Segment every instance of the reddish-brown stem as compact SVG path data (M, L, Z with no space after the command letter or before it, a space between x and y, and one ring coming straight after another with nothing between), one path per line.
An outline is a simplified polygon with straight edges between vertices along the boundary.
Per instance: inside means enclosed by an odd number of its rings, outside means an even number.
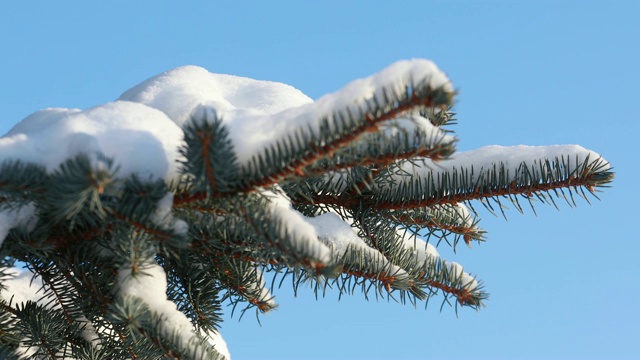
M130 219L124 215L114 211L111 211L112 215L116 218L122 220L128 224L140 230L148 233L157 237L159 240L163 241L171 238L172 236L171 234L154 228L150 228L141 223L135 221Z
M30 264L37 273L41 276L43 281L53 293L61 309L64 314L66 321L70 324L74 322L74 320L67 310L65 306L60 293L51 280L51 278L48 273L44 272L44 269L43 269L37 265L37 262L31 262Z
M462 305L468 305L474 303L472 291L464 288L460 289L437 282L433 280L424 280L424 283L432 287L439 289L456 297L457 301ZM393 288L393 284L397 279L393 276L388 275L384 272L378 273L369 273L362 271L350 270L344 267L339 271L345 274L378 281L389 291ZM255 263L259 261L249 256L245 256L239 254L233 256L240 260ZM271 259L266 263L271 264L276 264L283 263L284 259Z
M207 199L207 193L205 192L199 192L194 194L188 193L181 193L175 194L173 204L174 207L183 205L184 204L190 203Z
M214 194L218 192L217 186L214 175L214 170L210 161L209 160L209 148L211 141L210 134L203 132L199 131L195 134L201 139L202 143L203 152L202 154L204 162L207 179L212 190Z
M295 253L290 251L283 246L281 242L271 238L266 232L263 237L266 239L270 246L279 250L284 254L290 256L293 260L307 268L313 269L318 272L326 268L326 264L320 262L307 260L309 259L302 258ZM262 231L254 221L252 217L247 215L243 208L242 214L245 220L249 224L253 227L256 232L260 233Z
M330 171L334 171L359 166L373 166L380 170L397 161L404 160L415 157L428 158L436 162L441 160L446 157L449 152L447 148L436 146L437 147L420 148L405 152L396 154L389 154L377 157L370 157L358 159L351 162L346 162L335 165L332 164L330 167L320 167L309 170L305 170L304 174L308 176L316 176L324 174Z
M563 188L584 186L592 191L596 182L593 175L588 175L581 177L577 177L573 176L566 179L548 183L537 184L529 186L519 186L513 182L509 186L502 188L494 188L487 190L483 190L477 188L470 192L440 196L432 196L421 199L393 202L386 202L378 201L373 198L365 198L352 196L338 195L320 195L313 197L310 201L302 197L294 197L292 201L299 204L304 203L332 205L347 208L359 207L386 210L402 210L446 204L456 204L467 201L510 195L524 195L529 196L536 192L543 192Z
M348 275L351 275L368 279L380 281L389 291L392 286L393 288L393 284L396 280L396 277L388 275L384 272L378 273L369 273L362 271L350 270L343 267L341 272Z
M363 134L369 132L374 132L378 130L378 124L395 118L407 111L419 106L430 106L432 102L431 97L419 98L414 93L407 102L402 104L375 118L368 114L364 115L364 121L361 126L353 130L346 135L329 142L321 146L312 146L314 151L310 152L305 156L290 163L283 167L278 171L265 178L246 184L244 191L250 191L256 188L269 186L275 184L281 179L294 174L305 174L304 168L316 161L326 156L331 156L334 152L359 138Z
M426 284L435 288L439 289L456 297L458 302L462 305L467 305L474 304L472 291L466 288L459 289L457 288L440 283L433 280L426 280Z
M164 356L169 358L178 360L182 359L181 355L172 350L170 346L163 344L157 337L151 336L147 333L145 329L141 328L137 328L138 331L145 336L152 342L164 351Z
M544 192L562 188L583 186L592 189L594 183L593 176L589 175L582 178L572 176L566 179L548 183L535 184L530 186L519 186L513 181L509 186L501 188L495 188L485 191L478 188L471 192L449 195L441 197L428 197L424 199L416 200L411 200L406 202L390 203L377 203L376 207L380 209L393 210L399 210L445 204L457 204L466 201L510 195L525 195L529 196L536 192Z
M413 217L403 214L394 214L392 219L406 223L416 224L427 228L434 229L438 229L450 231L452 233L463 235L463 239L467 245L470 245L470 241L475 238L478 232L478 228L464 226L460 225L455 225L445 224L438 221L433 218L426 219L422 218L417 219Z

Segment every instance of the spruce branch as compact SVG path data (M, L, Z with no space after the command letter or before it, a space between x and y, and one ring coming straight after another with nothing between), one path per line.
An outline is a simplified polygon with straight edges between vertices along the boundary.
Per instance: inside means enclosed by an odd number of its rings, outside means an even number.
M266 286L263 273L256 264L245 261L234 260L226 261L222 277L220 277L221 281L229 287L243 299L263 313L271 311L277 307L272 296ZM231 304L238 303L232 299Z
M404 225L408 229L415 229L417 231L424 229L429 229L428 237L432 236L436 236L441 240L446 240L450 234L454 234L453 246L454 250L461 237L466 245L470 246L471 241L484 242L486 231L478 227L478 220L461 204L454 205L448 204L443 205L436 205L429 207L408 209L400 211L394 210L386 210L380 211L380 214L392 222Z
M588 157L583 161L576 160L572 166L569 158L565 157L553 160L543 159L536 161L532 164L521 163L512 174L502 162L495 163L475 173L473 166L459 169L455 168L450 172L434 174L428 171L424 177L413 178L408 182L403 182L401 186L380 188L374 197L375 205L378 209L398 210L445 204L456 204L473 200L493 201L499 205L502 198L512 202L518 210L523 211L515 196L520 196L530 202L534 196L544 203L554 203L553 196L564 198L570 206L576 202L562 195L561 189L572 189L588 201L583 189L594 195L597 188L604 187L612 181L613 175L607 162L600 158L590 161Z
M395 177L394 172L400 173L392 182L378 182L385 185L377 187L374 191L359 197L334 194L323 194L292 197L297 207L303 204L319 204L347 208L369 208L381 210L394 210L399 211L448 204L453 205L474 200L488 200L500 204L500 199L505 198L514 203L519 210L522 210L514 196L520 196L530 202L534 196L543 203L554 203L553 196L564 198L571 205L575 205L573 192L588 201L584 188L594 196L598 188L605 187L613 180L613 174L607 162L599 158L592 161L578 161L576 166L569 166L569 158L551 160L545 159L537 161L535 165L522 164L511 174L503 163L498 162L475 173L473 166L469 168L453 169L449 172L437 172L425 171L423 176L414 176L401 170L387 170L377 176L381 179ZM563 194L560 189L573 190L570 198Z
M440 106L445 107L452 103L453 93L444 88L432 88L429 81L422 81L416 84L405 86L403 92L397 93L394 86L381 90L378 96L363 100L359 100L356 104L336 111L321 120L319 134L312 131L301 129L291 136L283 140L277 140L275 144L253 159L248 168L243 171L243 178L247 179L244 184L245 189L270 186L290 176L305 174L305 168L317 161L326 157L331 158L340 149L356 141L361 135L378 131L380 125L387 121L397 118L410 111L430 106ZM278 163L273 159L290 159L282 163Z
M456 119L455 117L456 113L452 112L453 105L448 105L445 109L440 106L435 106L427 107L421 110L420 110L419 114L424 117L428 119L433 125L441 128L448 125L452 125L456 124Z
M185 145L179 150L183 157L181 172L188 176L191 195L185 194L181 196L181 200L194 196L199 197L205 197L197 194L207 194L207 197L220 197L238 190L239 184L238 167L235 153L227 129L214 110L205 107L201 107L194 111L188 126L184 128L184 137Z
M428 254L420 255L425 249L417 249L415 245L408 244L403 235L401 235L395 226L384 220L384 215L367 212L354 213L354 218L360 225L364 239L383 254L391 262L403 269L413 277L412 282L418 286L423 286L430 293L434 293L433 288L441 290L456 297L459 304L477 308L488 295L463 272L461 267L454 266L456 271L452 271L452 265L448 265L445 260ZM417 296L422 301L427 296Z
M208 332L217 330L222 321L219 294L221 287L212 275L210 270L196 262L186 254L180 254L184 256L170 257L161 264L167 274L167 280L169 284L167 291L167 297L177 305L179 310L188 316L197 329L203 329Z
M265 287L263 279L264 275L258 268L261 264L265 264L270 262L263 260L269 256L274 257L272 253L267 251L265 256L262 252L248 252L244 249L254 248L248 244L232 243L233 235L219 234L224 227L214 227L202 223L193 225L190 230L194 235L192 247L197 254L190 256L185 256L191 264L188 268L191 273L200 273L207 278L217 279L219 283L208 285L214 287L209 290L217 292L224 288L227 292L220 301L228 299L234 304L245 301L252 306L256 306L261 312L268 312L276 307L272 296ZM201 321L216 322L215 307L209 314L213 315ZM256 259L250 255L260 253ZM176 257L175 261L179 261Z
M31 261L27 262L27 266L34 274L38 274L42 279L43 285L48 291L45 291L45 298L48 298L46 306L60 309L67 323L73 323L75 318L80 317L81 312L77 307L75 300L77 297L75 290L67 280L61 269L54 263L46 263L35 257L31 257Z
M53 223L59 223L64 220L69 220L68 225L72 227L86 224L90 226L96 226L106 217L106 211L103 204L103 199L111 194L117 187L113 180L118 168L113 166L113 159L108 158L101 154L96 154L93 160L88 154L80 154L75 157L64 162L54 171L52 175L48 176L46 198L43 203L48 205L46 212L51 215Z
M13 207L31 201L40 194L44 192L46 188L46 169L40 165L17 160L5 161L0 165L0 209L4 209L7 206Z
M360 139L349 145L319 160L304 169L305 177L323 175L329 172L350 169L354 167L367 167L373 174L398 161L418 157L430 158L435 161L447 158L453 154L455 150L456 139L446 135L437 129L430 129L430 131L417 127L410 131L394 124L391 121L386 130L362 135ZM412 121L409 119L403 119L406 123Z
M233 229L242 229L244 224L244 231L253 239L259 240L272 249L276 250L284 257L288 259L288 263L294 266L303 266L316 271L320 274L330 270L327 263L329 259L326 247L315 238L311 238L306 234L302 234L292 228L288 223L292 223L292 216L296 216L286 208L271 205L267 206L261 199L257 198L258 202L252 203L248 202L236 205L241 217L237 218L226 217L236 225L228 228ZM240 239L246 236L241 236Z
M86 341L82 337L80 333L82 328L78 322L68 322L63 314L56 309L48 308L31 301L25 303L17 306L15 318L18 320L15 324L17 330L24 334L25 338L21 339L21 346L35 349L34 355L50 359L65 358L71 356L79 346L83 346Z
M427 269L419 272L415 269L410 273L399 271L388 273L383 271L377 272L369 272L357 269L364 266L345 265L340 271L342 275L328 280L331 287L336 287L340 292L340 296L344 293L353 294L358 287L366 296L372 284L377 284L378 294L384 295L380 290L385 289L387 295L392 296L394 291L400 291L400 298L403 303L408 299L413 303L417 300L425 300L441 291L446 295L455 297L457 302L461 305L476 308L483 306L483 301L489 297L483 290L481 286L471 282L463 282L461 276L453 272L444 265L446 261L438 259L432 259L417 269ZM354 264L358 264L357 258L345 261Z
M482 283L478 282L463 271L462 267L455 263L451 263L439 258L429 256L425 262L419 269L419 278L418 283L431 289L435 289L440 290L455 297L460 305L468 306L477 309L485 305L482 302L488 298L488 294L484 292Z
M139 130L135 121L115 122L130 111L145 109L142 118L158 116L158 128L177 133L158 134L154 125L144 127L151 140L159 140L161 152L141 161L137 153L116 151L117 156L106 156L90 147L54 165L15 159L2 162L0 170L0 290L12 289L9 268L21 263L42 282L43 297L36 303L17 304L0 298L0 358L14 359L28 350L43 358L216 359L220 356L209 335L220 327L223 302L261 313L277 308L270 289L287 278L297 293L300 284L309 283L317 295L335 287L340 296L356 293L415 304L440 294L446 303L479 309L488 296L480 282L459 264L442 259L435 248L443 240L456 250L456 243L486 240L471 202L479 201L491 211L504 211L503 201L509 201L522 213L524 203L545 202L557 206L556 199L563 199L572 207L579 196L586 200L614 179L610 165L597 154L577 146L488 148L456 154L456 140L445 127L455 122L452 106L454 91L447 78L430 61L399 62L376 76L356 81L337 93L299 106L273 113L262 107L239 108L224 99L203 100L199 97L177 116L166 88L182 91L193 80L180 77L194 69L183 69L150 82L151 93L130 99L164 98L146 106L121 101L98 110L117 111L105 121L88 109L84 114L119 134ZM168 159L178 162L162 170L146 168L144 162L162 161L165 166ZM112 149L96 137L97 148ZM238 94L245 90L245 80L238 84ZM52 121L63 133L69 129Z

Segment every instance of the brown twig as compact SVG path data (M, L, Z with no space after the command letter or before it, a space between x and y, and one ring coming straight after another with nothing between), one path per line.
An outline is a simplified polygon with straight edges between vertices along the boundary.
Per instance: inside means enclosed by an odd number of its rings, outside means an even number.
M597 186L598 182L594 180L595 174L590 174L583 177L571 176L566 179L556 181L549 183L544 183L525 186L518 186L514 181L508 186L500 188L496 188L482 189L478 187L469 192L439 196L426 196L420 199L392 202L385 202L375 199L375 197L358 197L351 195L321 195L313 196L310 200L303 197L292 197L293 204L321 204L337 206L345 208L351 208L358 207L385 210L403 210L447 204L455 205L462 202L510 195L521 195L530 196L534 193L539 192L546 192L563 188L574 187L572 188L585 187L590 191L594 191L594 186Z

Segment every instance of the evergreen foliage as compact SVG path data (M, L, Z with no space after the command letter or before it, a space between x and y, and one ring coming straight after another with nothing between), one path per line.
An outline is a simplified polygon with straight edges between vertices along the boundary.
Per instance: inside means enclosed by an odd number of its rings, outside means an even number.
M448 86L434 87L428 79L414 79L376 90L374 95L334 109L318 121L318 129L301 127L275 141L245 164L239 162L224 122L213 109L200 107L185 126L179 182L120 175L113 160L101 154L81 154L69 159L53 171L23 160L5 161L0 167L0 206L3 211L32 211L38 217L27 226L12 227L1 247L0 284L13 276L10 270L18 261L42 281L42 302L0 302L0 358L18 360L28 347L32 358L117 359L212 359L223 358L206 339L221 324L221 304L227 301L242 308L266 312L276 308L264 274L271 273L270 282L277 285L285 277L292 277L295 288L306 282L321 294L332 289L341 295L357 293L415 304L441 294L444 302L478 310L488 296L482 285L458 265L441 259L427 243L457 245L461 239L467 244L485 241L485 231L478 227L478 216L465 206L476 200L492 211L502 212L506 200L522 211L522 203L552 203L561 198L574 206L576 195L585 199L614 178L607 161L589 154L558 154L553 158L527 158L514 166L499 158L483 157L484 164L444 165L455 153L456 140L452 135L454 93ZM192 324L193 336L185 338L184 329L167 325L166 315L124 284L157 279L156 273L166 274L166 296ZM317 238L308 238L299 221L314 219L351 225L354 239L338 244L330 232L317 231ZM415 124L424 120L446 131L432 132ZM402 120L415 126L399 126ZM292 207L276 205L283 201Z

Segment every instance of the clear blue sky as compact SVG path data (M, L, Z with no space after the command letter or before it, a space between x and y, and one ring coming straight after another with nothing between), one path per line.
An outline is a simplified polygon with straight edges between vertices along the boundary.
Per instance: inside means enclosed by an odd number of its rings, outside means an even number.
M1 134L30 113L45 107L88 107L116 99L126 89L153 75L180 65L195 64L213 71L289 83L315 98L338 89L350 80L376 72L396 60L417 57L433 59L450 77L459 91L457 132L460 151L491 144L514 145L579 144L603 154L618 172L614 184L591 206L583 201L576 210L562 205L560 211L540 205L538 217L511 212L508 223L483 212L481 225L489 231L488 243L451 254L441 246L443 255L462 264L485 281L491 298L480 312L464 309L457 316L449 307L440 312L437 300L426 310L384 301L367 303L359 294L337 301L337 293L315 302L310 289L294 298L287 286L275 293L281 309L262 318L260 327L251 313L241 320L227 318L221 330L235 359L635 359L640 332L640 238L636 210L638 206L638 138L640 134L638 103L640 75L640 1L315 1L24 1L0 2L0 130Z

